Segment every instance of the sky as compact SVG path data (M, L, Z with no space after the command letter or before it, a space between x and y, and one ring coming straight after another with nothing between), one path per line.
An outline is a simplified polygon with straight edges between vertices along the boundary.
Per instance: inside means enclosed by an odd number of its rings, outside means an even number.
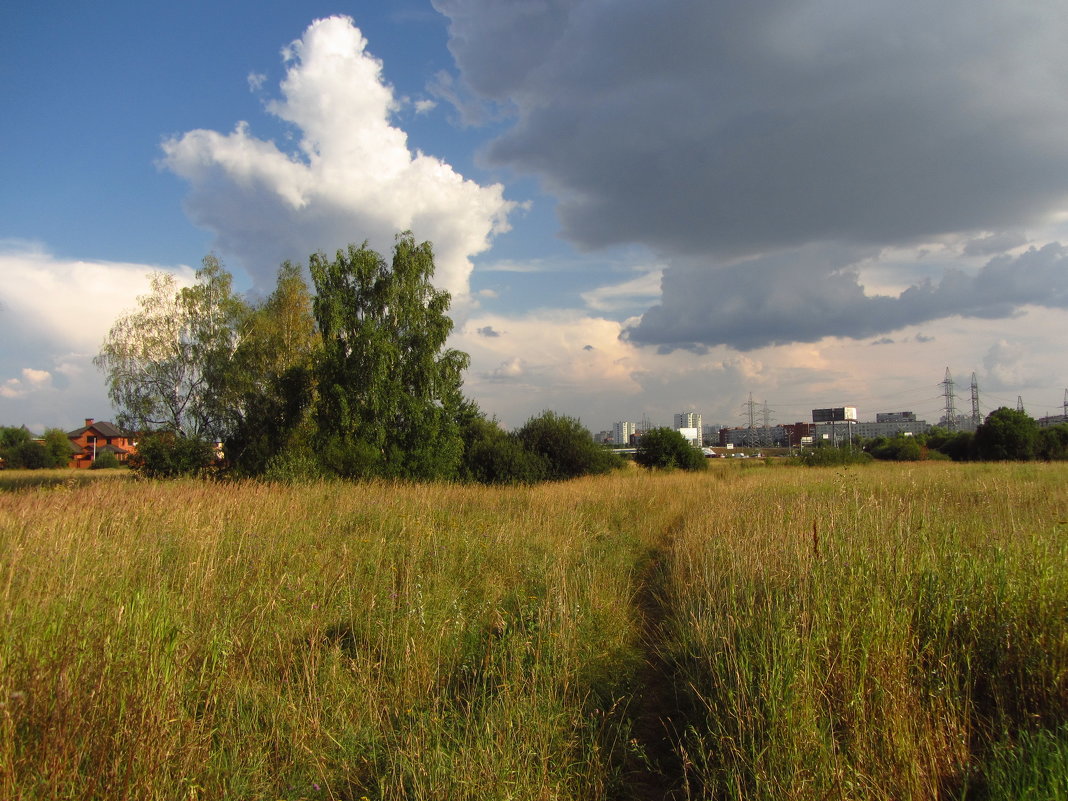
M1032 416L1062 413L1068 379L1068 20L1060 4L1046 1L774 0L766 3L617 0L401 0L392 3L271 0L161 4L43 0L0 8L0 424L73 429L86 417L115 417L94 357L115 318L134 309L154 270L188 282L205 254L217 254L252 301L270 292L280 263L364 241L387 254L398 231L435 244L436 284L452 293L453 345L472 355L464 391L509 428L546 409L580 418L595 433L621 420L669 425L674 412L699 411L706 424L745 425L750 397L776 422L808 421L812 408L853 405L863 421L885 411L911 411L935 423L944 409L942 380L948 368L967 412L974 373L983 413L1021 401Z

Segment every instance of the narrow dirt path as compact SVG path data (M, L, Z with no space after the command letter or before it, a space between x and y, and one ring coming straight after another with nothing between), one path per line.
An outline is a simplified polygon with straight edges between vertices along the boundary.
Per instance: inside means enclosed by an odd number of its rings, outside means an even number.
M666 529L644 557L637 573L634 599L635 613L641 621L642 632L640 645L644 663L635 678L636 688L629 707L632 737L624 769L623 782L617 801L680 801L691 798L695 788L689 786L679 740L689 722L684 700L678 695L672 667L664 655L665 631L670 615L670 550L683 521L681 517Z

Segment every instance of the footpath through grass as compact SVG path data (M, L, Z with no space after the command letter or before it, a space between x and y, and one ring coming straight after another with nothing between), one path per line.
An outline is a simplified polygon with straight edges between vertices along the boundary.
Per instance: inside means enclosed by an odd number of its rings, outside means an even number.
M977 798L1066 797L1068 738L1068 469L1062 466L884 465L839 471L730 465L699 475L634 473L531 488L327 484L304 487L106 482L0 494L0 797L15 799L668 799Z

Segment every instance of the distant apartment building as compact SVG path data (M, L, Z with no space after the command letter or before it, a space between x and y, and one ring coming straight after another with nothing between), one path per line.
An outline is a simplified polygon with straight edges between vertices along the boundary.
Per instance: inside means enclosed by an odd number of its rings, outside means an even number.
M722 427L720 424L713 423L711 424L702 424L702 442L706 444L711 443L718 443L719 439L719 432Z
M701 414L693 412L684 412L675 414L673 420L673 428L679 431L697 447L703 446L703 437L702 418Z
M926 433L931 427L926 421L918 420L914 412L888 412L884 413L876 413L876 422L860 422L855 425L854 430L855 435L863 438L890 437L902 435L912 436Z
M915 413L910 411L903 411L901 412L885 412L876 414L876 422L881 423L908 422L918 422Z
M635 423L627 421L615 422L613 427L612 438L613 443L617 445L630 445L635 432Z

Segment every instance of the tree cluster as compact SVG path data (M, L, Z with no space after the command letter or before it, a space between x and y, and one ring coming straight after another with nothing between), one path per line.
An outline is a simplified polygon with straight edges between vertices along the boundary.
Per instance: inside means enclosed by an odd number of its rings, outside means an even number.
M926 440L927 447L937 450L956 461L1027 461L1038 460L1051 461L1068 459L1068 423L1040 428L1036 421L1024 412L1002 406L990 413L982 424L973 432L948 432L941 430L930 431Z
M975 431L949 431L937 427L925 434L911 437L876 438L865 443L864 449L877 459L903 461L937 458L959 461L1003 461L1058 460L1068 459L1068 423L1041 428L1033 418L1018 410L1003 407L993 411Z
M676 468L690 471L707 469L707 462L702 452L692 446L688 440L677 430L664 427L650 429L638 439L634 462L645 468L667 470Z
M299 265L282 264L273 294L255 305L234 294L230 276L215 257L207 256L193 286L180 288L169 276L154 276L151 294L139 299L139 309L117 320L95 362L105 371L120 425L141 434L135 467L154 477L201 473L217 459L213 443L220 443L228 469L238 475L287 480L327 477L527 483L605 472L619 465L619 458L597 444L577 420L547 412L508 434L462 395L462 378L469 356L446 345L453 323L448 314L451 296L433 286L434 256L430 242L417 243L408 231L398 236L389 262L365 244L338 251L333 258L318 252L309 260L310 288Z
M71 458L70 441L65 432L59 429L48 429L40 440L36 438L24 427L0 427L0 464L9 469L42 469L66 467Z

